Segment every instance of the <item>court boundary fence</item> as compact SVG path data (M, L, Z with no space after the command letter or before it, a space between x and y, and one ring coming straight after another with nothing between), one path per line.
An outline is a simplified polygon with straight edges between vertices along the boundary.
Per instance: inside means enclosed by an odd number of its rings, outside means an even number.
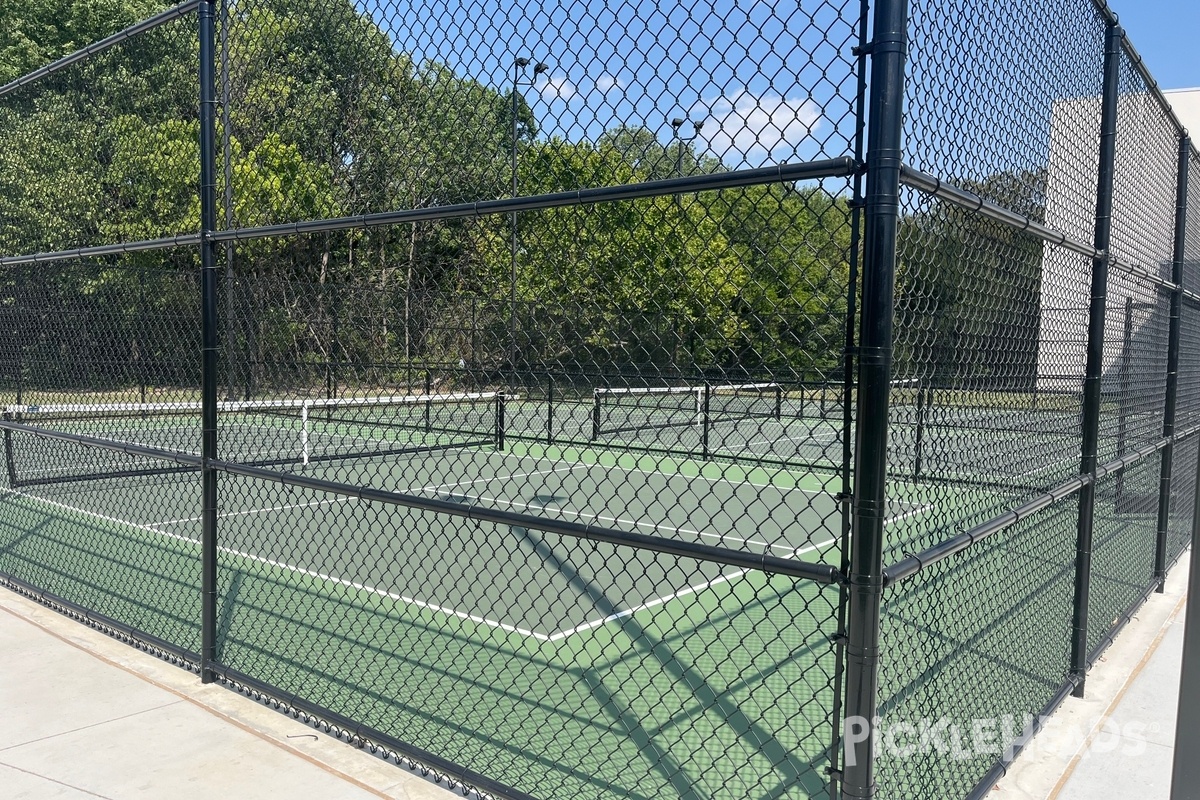
M193 455L26 424L10 412L0 422L6 438L20 435L144 458L202 476L200 646L184 647L56 595L14 574L0 575L5 585L196 672L204 683L220 681L388 757L430 770L455 786L512 798L528 796L508 785L243 672L224 664L219 648L219 479L235 476L466 519L519 526L584 542L599 542L835 587L839 600L826 791L829 797L873 798L929 778L882 758L883 743L874 724L850 741L843 738L843 720L889 720L895 700L881 680L881 666L896 651L885 642L889 599L897 591L966 559L1045 513L1077 502L1070 567L1071 619L1061 622L1067 670L1037 708L1012 708L1014 712L1050 714L1070 695L1082 696L1090 669L1199 533L1200 416L1178 414L1200 400L1181 396L1180 376L1200 372L1200 352L1183 351L1184 321L1200 312L1200 287L1190 281L1198 257L1189 245L1197 203L1187 190L1200 176L1200 155L1106 4L1072 0L1071 9L1094 12L1103 28L1103 62L1093 64L1102 87L1095 122L1095 196L1089 202L1092 238L995 198L985 186L935 175L910 163L908 147L928 144L906 123L906 84L922 56L911 53L913 21L908 0L863 1L856 49L858 151L840 157L507 198L234 228L220 220L219 129L229 104L218 96L217 4L211 0L190 0L0 87L1 98L181 18L197 25L200 231L166 237L0 257L0 269L172 249L197 249L199 256L202 382L200 453ZM225 247L266 238L376 229L394 225L476 218L831 178L850 182L854 230L849 258L856 271L849 283L843 398L847 433L853 420L854 445L845 440L842 504L845 545L840 565L819 563L497 509L493 510L226 461L217 447L221 391L220 266ZM936 378L920 372L921 357L898 353L897 282L904 260L904 208L914 202L941 204L1087 262L1086 352L1080 377L1079 466L1070 476L1040 489L1012 507L961 529L942 529L936 541L893 546L885 529L892 486L922 477L922 462L937 458L923 441ZM1111 320L1106 320L1112 287L1117 280L1135 280L1170 299L1159 428L1152 438L1105 448L1106 381L1111 380ZM1131 75L1143 85L1155 118L1170 125L1176 145L1172 219L1157 221L1172 232L1169 275L1114 241L1114 196L1121 142L1118 129ZM1151 467L1157 470L1151 574L1110 621L1093 614L1098 495L1103 484ZM916 469L905 472L889 461L896 426L890 406L897 380L916 380ZM985 770L946 780L966 797L983 798L1036 733L1037 725L1013 738ZM1132 310L1127 310L1122 358L1130 359ZM698 415L707 414L708 384L696 394ZM1186 517L1186 536L1173 535L1174 514ZM1182 508L1178 494L1189 479L1195 491ZM1187 447L1198 454L1191 463L1179 459ZM772 384L778 415L783 391ZM1122 406L1121 437L1128 426Z

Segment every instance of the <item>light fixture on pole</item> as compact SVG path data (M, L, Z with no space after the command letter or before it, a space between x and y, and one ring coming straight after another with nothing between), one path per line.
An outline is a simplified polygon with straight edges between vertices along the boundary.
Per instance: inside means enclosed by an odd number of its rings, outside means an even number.
M685 142L690 143L699 137L705 120L694 121L676 117L671 120L672 136L676 146L675 177L683 177L683 148ZM681 127L690 121L693 128L692 136L682 137L680 133ZM682 207L682 198L680 194L675 195L677 206Z
M518 89L522 86L534 86L537 76L548 71L550 66L540 61L534 65L532 78L526 81L521 80L521 71L525 69L532 63L529 58L519 57L514 60L513 77L513 86L511 94L511 168L512 198L518 195L518 159L517 146L519 125L518 120ZM517 264L518 228L517 211L511 213L510 317L509 346L509 370L515 373L517 358Z
M690 120L694 132L688 137L681 137L680 132L682 126L690 121L682 118L675 118L671 121L672 131L672 137L676 144L676 154L675 177L683 177L683 167L682 163L684 142L689 143L699 138L705 120Z

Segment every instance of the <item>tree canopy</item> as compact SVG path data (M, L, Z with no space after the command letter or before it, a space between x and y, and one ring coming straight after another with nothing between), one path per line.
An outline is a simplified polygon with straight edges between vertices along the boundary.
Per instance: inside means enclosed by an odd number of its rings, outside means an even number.
M230 248L229 320L226 335L255 363L293 359L387 361L497 365L512 357L511 330L519 327L521 364L529 366L680 375L760 371L801 380L828 377L842 360L850 240L848 203L819 187L775 185L456 220L430 220L383 229L253 240ZM515 149L517 194L528 195L716 172L723 165L687 140L661 140L649 129L624 122L590 142L543 135L534 104L518 92L513 126L514 87L496 87L432 61L419 61L397 48L386 31L346 0L240 0L229 5L227 115L220 120L219 197L230 180L230 220L240 227L436 206L509 196ZM11 254L162 237L199 228L195 26L186 21L145 34L0 100L0 248ZM142 0L103 2L0 2L9 23L0 35L0 79L10 78L152 14L160 5ZM171 303L189 302L178 278L164 277L146 294L147 269L189 272L196 264L194 251L183 250L129 255L90 280L117 309L114 337L125 339L148 304L167 315ZM60 285L60 292L83 293L79 285Z

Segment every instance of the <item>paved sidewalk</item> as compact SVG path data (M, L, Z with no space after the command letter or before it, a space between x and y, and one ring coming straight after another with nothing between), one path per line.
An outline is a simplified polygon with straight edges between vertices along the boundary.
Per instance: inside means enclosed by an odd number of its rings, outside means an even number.
M401 800L445 800L458 795L220 686L203 686L195 675L119 642L10 591L0 587L0 794L7 800L171 798L177 800L196 798L363 800L386 797Z
M1165 592L1151 597L1089 674L1084 699L1068 698L988 797L995 800L1105 800L1109 798L1137 798L1141 800L1169 800L1181 662L1189 554L1185 554L1169 575Z

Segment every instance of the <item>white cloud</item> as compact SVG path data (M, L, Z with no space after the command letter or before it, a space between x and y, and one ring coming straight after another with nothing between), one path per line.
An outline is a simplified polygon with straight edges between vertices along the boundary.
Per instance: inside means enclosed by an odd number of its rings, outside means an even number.
M606 93L614 89L626 89L626 83L617 77L612 75L604 74L599 77L595 82L596 87L601 93Z
M564 100L568 100L575 96L577 92L576 86L564 77L545 77L538 82L535 88L545 100L552 100L556 98Z
M689 115L694 120L704 119L701 135L715 155L723 157L730 151L736 151L752 163L759 163L769 160L774 153L784 159L793 153L795 147L818 128L821 122L820 108L810 99L790 98L769 94L758 96L744 90L736 94L703 103L704 108L694 108Z

